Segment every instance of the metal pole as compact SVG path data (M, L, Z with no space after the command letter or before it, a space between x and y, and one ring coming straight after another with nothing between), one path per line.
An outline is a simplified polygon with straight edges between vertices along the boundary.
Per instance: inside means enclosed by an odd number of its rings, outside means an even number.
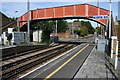
M100 25L101 27L101 39L102 37L102 32L103 34L102 29L102 25Z
M19 21L16 17L17 22L18 32L20 32L20 28ZM18 11L15 11L16 14Z
M98 8L98 17L100 15L99 12L99 0L98 0L97 4ZM97 23L97 27L100 27L98 25L100 24Z
M98 9L98 17L100 14L99 4L99 0L98 1L98 5L97 3Z
M20 29L19 20L17 20L18 32L20 32Z
M56 31L55 32L57 36L57 19L56 21Z
M74 33L73 27L74 25L72 21L72 38Z
M109 20L109 38L111 38L111 12L112 0L110 0L110 9Z
M28 31L28 44L30 41L30 15L29 4L29 0L28 1L27 5L28 17L27 25L28 29L27 27Z

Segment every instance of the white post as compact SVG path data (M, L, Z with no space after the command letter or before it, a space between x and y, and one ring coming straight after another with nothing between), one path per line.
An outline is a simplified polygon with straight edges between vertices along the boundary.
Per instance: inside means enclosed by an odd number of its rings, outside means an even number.
M114 41L113 43L114 40L112 38L111 43L111 58L113 58L113 45Z
M118 40L116 43L116 51L115 62L115 69L117 69L118 59Z

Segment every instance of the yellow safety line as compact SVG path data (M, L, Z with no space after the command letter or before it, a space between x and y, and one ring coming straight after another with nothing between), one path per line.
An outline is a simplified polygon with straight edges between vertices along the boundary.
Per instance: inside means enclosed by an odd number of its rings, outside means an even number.
M63 64L50 74L43 80L46 80L48 79L55 74L57 72L68 63L81 52L87 47L89 46L89 44L87 45L78 52L68 60Z

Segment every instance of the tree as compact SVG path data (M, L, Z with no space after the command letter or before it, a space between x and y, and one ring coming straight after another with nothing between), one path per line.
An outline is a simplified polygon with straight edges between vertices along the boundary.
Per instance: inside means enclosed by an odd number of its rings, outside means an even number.
M85 26L81 26L80 28L85 30L85 35L89 34L88 33L88 28Z
M88 33L90 34L94 34L95 30L94 29L89 21L81 21L81 26L86 26L88 29Z
M58 23L57 27L57 31L60 32L66 32L68 28L66 27L68 27L67 22L62 20L58 20L58 21L57 25Z
M12 17L14 18L9 17L8 20L10 21L14 21L18 19L17 17Z
M82 28L78 28L80 29L75 29L74 32L75 33L80 36L82 36L82 37L86 35L86 30Z
M32 24L32 28L36 30L42 30L43 31L42 34L42 42L44 42L49 43L50 37L50 33L51 33L55 30L55 26L56 22L54 21L49 21L43 22L45 21L42 21L38 22L34 22L34 24ZM58 20L57 27L58 25L57 30L59 32L65 32L67 29L67 22L60 20Z
M74 20L74 22L81 22L78 20Z

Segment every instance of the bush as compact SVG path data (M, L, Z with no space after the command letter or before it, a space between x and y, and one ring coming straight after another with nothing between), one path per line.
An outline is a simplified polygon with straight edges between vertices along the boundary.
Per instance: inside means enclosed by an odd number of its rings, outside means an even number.
M78 35L83 37L84 36L88 34L86 33L85 29L79 28L81 29L75 29L74 32L75 33Z

